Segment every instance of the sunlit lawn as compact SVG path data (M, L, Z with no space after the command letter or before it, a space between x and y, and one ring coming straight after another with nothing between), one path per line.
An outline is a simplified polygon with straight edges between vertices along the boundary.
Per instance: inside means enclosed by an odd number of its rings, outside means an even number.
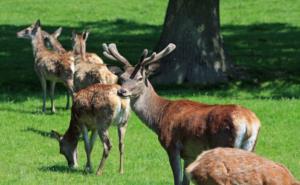
M40 18L46 30L52 31L61 25L64 29L61 39L66 48L71 48L70 36L73 29L80 31L87 29L91 32L88 42L88 50L101 53L100 47L103 42L117 42L121 52L135 63L143 48L153 48L158 40L165 11L168 1L134 0L127 1L115 0L108 1L100 0L73 0L59 1L29 0L25 2L21 0L1 0L0 5L0 136L0 184L101 184L105 185L130 184L172 184L172 176L166 154L160 146L155 135L139 121L133 113L130 120L126 138L126 149L125 174L118 175L118 150L116 129L112 128L110 132L113 143L113 148L106 165L103 176L99 177L94 174L84 174L85 154L82 140L79 144L79 169L74 171L69 171L65 159L60 155L57 142L49 136L50 130L54 129L61 132L65 131L69 124L70 112L64 110L65 100L63 87L58 88L56 99L58 113L51 115L49 109L47 114L41 114L41 89L37 78L33 70L33 61L31 45L29 41L17 39L14 33ZM160 88L159 94L172 99L184 98L209 103L235 103L240 104L254 111L261 120L262 126L256 152L262 155L286 165L299 180L300 178L300 152L299 148L300 114L300 64L300 18L299 13L300 1L292 0L285 1L273 0L245 0L243 1L221 1L221 8L222 29L227 50L234 61L246 69L248 76L247 80L241 80L233 81L228 85L215 88L191 87L187 89L182 87ZM102 152L102 147L100 141L96 143L92 156L94 170L98 165ZM47 105L48 109L50 105L49 99Z

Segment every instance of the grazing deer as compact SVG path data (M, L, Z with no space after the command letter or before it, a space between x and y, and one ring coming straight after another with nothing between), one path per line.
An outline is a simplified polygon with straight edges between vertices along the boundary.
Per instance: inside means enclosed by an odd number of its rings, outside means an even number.
M77 91L86 87L92 84L98 83L105 84L113 84L117 83L118 77L109 70L105 64L98 64L90 62L89 62L87 57L86 56L86 41L88 37L89 33L88 32L84 32L81 34L77 34L73 32L73 38L72 36L73 44L73 52L75 59L75 66L74 81L75 91Z
M56 31L51 34L47 33L48 32L43 31L43 36L47 44L51 48L55 51L61 53L67 53L67 52L62 45L58 40L58 38L60 35L62 31L62 27L59 27ZM97 64L103 64L103 61L97 54L93 53L86 52L86 61Z
M127 126L127 122L130 112L130 104L128 98L122 98L117 95L117 91L121 88L116 84L95 84L79 91L75 96L72 108L71 119L69 127L65 134L61 135L55 131L52 131L52 136L56 138L59 142L60 149L60 153L64 155L67 160L69 167L73 168L77 166L77 143L82 132L84 140L87 160L85 171L90 172L92 169L91 160L90 156L96 136L97 131L103 144L103 155L97 171L97 175L101 175L104 167L105 162L109 155L110 150L112 146L109 139L108 130L110 126L114 123L118 126L120 160L119 172L123 174L124 148L124 139ZM92 132L90 140L88 138L88 129Z
M282 165L254 154L254 153L238 149L228 148L218 148L209 150L202 153L194 162L189 165L186 169L187 176L191 178L193 182L197 185L207 185L205 184L214 185L300 185L300 182L297 182L287 168Z
M32 25L24 29L17 33L17 37L31 39L33 48L33 52L35 60L34 64L34 68L40 80L43 91L43 106L42 111L45 112L46 110L46 102L47 80L51 82L51 90L50 94L51 98L51 111L55 113L54 98L54 91L56 83L59 82L63 83L68 89L69 93L73 94L73 83L74 63L72 55L68 54L61 54L51 51L46 48L44 44L44 40L42 36L42 31L39 20ZM68 98L66 108L69 108L69 100Z
M104 51L103 54L108 58L123 63L125 72L120 76L121 88L117 93L122 97L130 97L131 108L146 125L157 134L162 147L166 150L173 173L175 185L190 184L185 174L182 182L181 179L181 164L180 159L183 158L185 167L193 161L201 152L210 148L221 147L230 147L241 148L248 151L254 150L260 126L260 122L254 113L249 110L238 105L211 105L185 100L179 100L173 101L165 99L157 95L147 77L152 74L158 66L157 64L159 60L173 51L177 47L173 44L170 44L158 54L154 53L147 58L148 51L145 49L139 62L134 68L118 51L115 44L110 44L108 47L105 43L103 46Z

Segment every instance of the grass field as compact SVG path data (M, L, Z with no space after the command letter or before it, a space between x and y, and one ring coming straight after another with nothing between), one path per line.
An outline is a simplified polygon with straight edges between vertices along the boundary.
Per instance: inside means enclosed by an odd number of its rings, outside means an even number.
M66 48L71 48L70 36L73 29L80 31L87 29L91 31L88 43L88 50L100 53L101 42L116 42L120 47L120 51L134 62L140 54L143 48L153 48L158 40L167 4L166 0L156 1L146 0L142 1L136 0L125 1L117 0L106 1L102 0L66 0L62 1L56 0L49 1L39 0L1 0L0 5L0 136L0 184L101 184L106 185L131 184L172 184L172 176L166 155L160 146L155 135L142 124L134 114L131 117L125 143L126 150L125 175L118 175L118 150L116 128L110 130L113 143L113 148L102 177L98 177L94 174L84 174L85 155L82 140L79 144L79 170L69 171L65 159L59 155L59 150L57 142L49 137L49 133L52 128L63 133L68 126L70 112L63 109L65 102L64 89L59 87L56 98L57 114L41 114L41 90L39 82L33 70L33 61L31 45L29 41L17 39L16 32L40 18L45 30L53 31L61 25L64 29L61 39ZM261 120L262 126L256 152L262 155L286 165L299 180L300 178L300 152L299 148L300 114L300 18L299 13L300 1L294 0L281 1L277 0L256 0L228 1L221 1L221 13L222 27L226 48L234 62L244 68L251 80L232 81L230 84L212 88L191 87L186 89L176 87L170 88L160 88L159 94L172 99L184 98L209 103L238 103L254 111ZM102 152L102 147L98 141L92 154L94 169L98 165Z

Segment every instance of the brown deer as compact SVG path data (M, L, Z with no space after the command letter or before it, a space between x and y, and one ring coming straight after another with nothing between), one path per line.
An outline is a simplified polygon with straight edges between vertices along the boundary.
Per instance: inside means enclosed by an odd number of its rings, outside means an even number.
M69 127L65 134L61 135L55 131L52 131L52 136L56 138L59 142L60 149L60 153L64 155L67 160L69 167L73 168L77 166L77 145L79 138L82 132L84 140L87 160L85 171L88 172L92 171L91 159L90 156L96 136L97 131L103 144L103 155L97 171L97 176L102 174L105 162L109 155L110 150L112 146L109 138L108 131L109 127L114 123L118 126L120 160L119 172L123 174L124 148L124 139L127 126L127 122L130 112L130 104L128 98L122 98L117 95L117 91L121 88L116 84L95 84L79 91L75 96L72 108L71 119ZM90 140L88 138L88 129L92 132Z
M43 31L43 36L45 40L45 41L50 48L57 52L62 53L67 53L67 52L62 45L58 40L58 38L60 35L62 31L62 27L59 27L56 31L51 34L50 34L47 32ZM103 60L96 54L94 53L86 52L86 61L97 64L103 64ZM70 53L72 52L71 50Z
M73 84L74 62L74 58L69 54L61 54L49 50L45 47L43 38L42 33L43 32L40 25L40 21L39 20L32 25L24 29L17 33L17 37L22 38L31 39L33 48L33 52L35 60L34 64L34 68L40 80L43 91L43 106L42 111L45 112L46 110L46 102L47 80L51 82L51 90L50 94L51 98L51 111L55 113L54 98L54 91L56 83L59 82L63 83L67 88L72 95L74 91L73 88ZM66 107L69 108L69 100L68 98Z
M77 91L86 87L92 84L98 83L105 84L113 84L117 83L118 77L109 70L105 64L98 64L91 62L87 61L89 60L86 56L86 41L88 37L89 33L88 32L84 32L81 34L77 34L73 32L73 38L72 36L73 44L73 52L75 59L75 66L74 81L75 91Z
M185 100L179 100L173 101L162 98L156 93L147 77L152 74L158 66L158 61L173 51L177 47L173 44L170 44L158 54L154 53L147 58L148 51L145 49L139 63L133 67L118 51L115 44L110 44L108 47L105 43L103 46L104 51L103 53L106 57L123 63L125 72L120 76L121 88L117 93L122 97L130 97L131 108L146 125L158 135L159 141L168 154L169 160L173 173L175 185L186 184L190 184L185 174L182 181L181 177L182 172L180 159L183 158L185 167L193 161L194 161L198 154L210 148L221 147L230 147L241 148L248 151L254 150L260 126L260 122L254 113L249 110L238 105L211 105Z
M300 182L297 182L287 168L282 165L254 154L254 153L238 149L228 148L218 148L209 150L202 153L194 162L189 165L186 169L187 176L191 178L193 182L197 185L207 185L205 184L214 185L300 185Z

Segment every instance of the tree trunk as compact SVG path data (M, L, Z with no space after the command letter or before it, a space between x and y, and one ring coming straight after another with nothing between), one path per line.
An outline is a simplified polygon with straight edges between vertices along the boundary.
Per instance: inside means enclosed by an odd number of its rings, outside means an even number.
M226 73L229 68L229 64L226 59L223 47L223 41L220 33L219 0L169 0L168 6L163 29L160 40L155 50L159 51L165 47L170 42L174 43L177 47L171 55L163 59L160 63L160 69L157 75L151 80L157 84L183 84L181 83L209 85L227 81L227 77Z

